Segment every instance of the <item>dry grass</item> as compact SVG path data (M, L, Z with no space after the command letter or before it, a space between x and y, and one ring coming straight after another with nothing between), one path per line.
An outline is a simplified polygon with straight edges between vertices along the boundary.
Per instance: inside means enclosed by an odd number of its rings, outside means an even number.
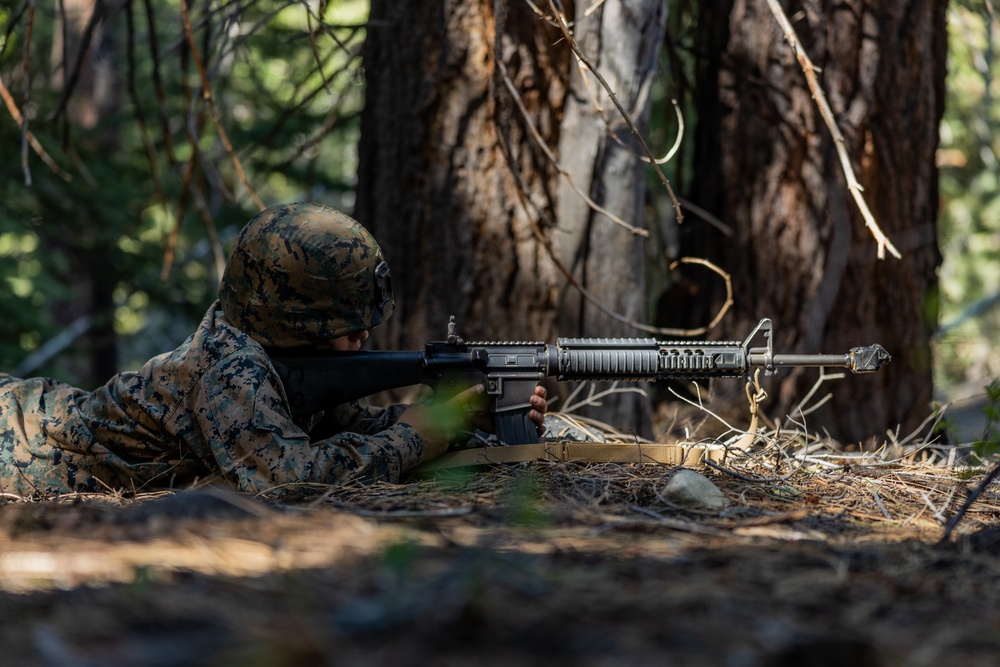
M657 465L536 462L457 472L402 483L285 489L282 498L253 498L221 490L124 496L85 496L30 502L9 498L0 510L0 642L11 665L367 664L579 664L894 665L991 664L1000 650L1000 566L995 555L1000 502L995 484L970 508L949 544L940 543L946 523L986 471L959 465L950 450L903 437L881 452L849 455L802 433L762 432L749 450L732 452L721 466L699 468L733 503L723 512L706 513L670 505L660 492L677 469Z

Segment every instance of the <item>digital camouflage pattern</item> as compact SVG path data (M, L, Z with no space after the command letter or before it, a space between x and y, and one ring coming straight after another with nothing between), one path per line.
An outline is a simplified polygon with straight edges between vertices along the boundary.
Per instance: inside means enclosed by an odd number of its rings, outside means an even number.
M174 351L152 358L139 371L120 373L92 394L46 378L19 379L0 374L0 491L24 496L115 489L181 488L217 477L243 491L257 493L295 482L335 483L352 478L398 480L402 472L420 463L423 453L422 440L408 424L394 423L404 406L378 409L359 403L335 407L321 425L329 437L313 441L308 430L324 415L316 415L310 424L295 424L289 415L284 389L261 345L228 323L215 303L192 336Z
M388 270L377 242L359 223L337 210L316 204L297 203L269 208L256 215L243 229L230 255L220 289L222 308L229 321L267 347L321 346L330 339L373 328L391 314L393 306Z
M350 478L397 480L403 472L421 462L424 445L411 425L396 422L405 405L380 410L356 401L310 417L307 423L295 423L290 416L286 394L263 346L296 347L367 329L388 316L392 308L387 269L375 240L352 219L336 211L310 203L273 207L256 216L243 231L228 264L220 295L195 331L178 349L151 359L138 372L122 372L92 393L46 378L19 379L0 373L0 491L25 496L115 489L182 488L200 481L220 479L246 492L263 492L294 483L336 483Z

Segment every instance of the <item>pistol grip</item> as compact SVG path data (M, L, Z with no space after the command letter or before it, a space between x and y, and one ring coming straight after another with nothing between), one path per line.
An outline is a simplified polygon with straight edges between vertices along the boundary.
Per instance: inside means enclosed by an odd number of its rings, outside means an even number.
M496 431L498 440L503 444L507 445L536 443L539 441L536 424L528 417L529 407L499 411L496 414Z

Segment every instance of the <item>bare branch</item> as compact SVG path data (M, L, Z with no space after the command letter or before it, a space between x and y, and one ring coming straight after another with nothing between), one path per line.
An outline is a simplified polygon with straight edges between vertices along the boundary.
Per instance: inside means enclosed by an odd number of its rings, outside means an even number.
M644 151L657 175L666 189L675 209L677 223L681 224L683 220L683 214L679 203L668 180L660 168L654 156L628 113L621 104L611 87L597 69L589 60L580 48L572 34L563 12L556 5L557 0L548 0L550 8L556 17L559 26L571 49L577 57L595 76L607 93L631 132Z
M604 4L605 0L596 0L584 13L584 18L588 17L598 9Z
M985 491L988 486L1000 475L1000 461L994 465L990 471L977 487L969 491L966 500L959 509L947 522L944 533L941 539L941 543L945 543L949 541L952 533L972 505Z
M51 170L66 182L72 182L72 176L61 168L59 166L50 155L46 152L32 132L27 131L27 139L29 144L34 151ZM26 125L13 97L0 79L0 98L2 98L9 113L17 125L23 127Z
M595 202L575 184L567 170L563 168L549 147L539 133L529 115L518 92L511 79L504 63L498 56L496 60L496 65L507 88L519 109L531 135L543 153L560 174L577 194L591 208L627 230L634 235L648 237L649 231L632 225Z
M612 319L644 332L663 335L686 336L698 335L714 327L732 304L732 290L729 275L704 260L685 259L684 263L698 263L708 266L725 278L727 290L727 299L721 310L707 327L690 330L655 327L635 321L609 308L598 300L576 279L571 270L560 261L550 241L541 229L538 220L543 217L526 195L524 185L517 170L509 144L505 141L501 141L503 152L511 174L515 180L517 195L528 220L532 233L536 240L544 249L550 260L571 286L579 292L587 302ZM497 70L518 107L531 134L536 143L556 169L562 174L584 200L596 210L603 213L602 209L574 185L536 129L506 68L499 56L495 56ZM638 230L636 234L648 235L648 230ZM608 211L607 216L613 220L617 219ZM622 220L619 224L630 226ZM504 133L500 132L499 137L504 138Z
M690 336L703 334L717 326L734 303L731 275L711 262L702 258L684 257L676 260L668 267L671 271L681 264L693 264L703 266L720 276L724 281L726 292L726 297L722 306L708 325L696 329L682 330L671 335L679 335ZM657 332L664 332L668 330L658 329Z
M0 42L0 58L2 58L14 29L27 9L29 5L33 3L33 0L24 0L18 11L8 18L7 27L2 42Z
M30 99L30 55L35 13L35 7L34 0L28 0L27 15L27 23L22 64L23 68L23 83L22 108L27 109ZM32 182L28 158L29 139L28 118L24 115L21 122L22 136L21 160L26 186L31 186Z
M164 265L161 271L161 280L166 281L171 272L177 243L179 238L180 230L190 194L192 178L197 162L197 151L194 151L186 164L183 172L177 212L174 226L167 240L164 252Z
M870 231L878 244L878 258L884 260L886 250L899 260L903 257L879 227L862 194L863 189L857 179L846 150L844 137L840 131L824 93L817 79L814 66L801 44L791 24L777 0L766 0L768 5L785 35L804 73L809 88L823 118L831 133L840 162L847 181L847 185Z
M157 101L162 136L168 159L172 164L177 161L174 149L172 136L169 125L169 118L166 106L166 95L159 67L158 42L155 26L154 12L151 0L144 0L147 23L147 31L151 56L154 88Z
M684 119L679 105L676 99L671 99L678 121L678 131L673 145L663 157L655 160L656 164L664 164L668 162L675 156L681 145L684 133ZM642 159L649 159L644 157Z
M191 26L188 4L187 0L181 0L182 19L189 46L199 72L202 83L202 97L208 108L223 145L233 164L238 176L246 191L260 210L265 209L264 205L250 184L226 133L212 95L210 81L199 51L196 44Z
M734 233L731 227L714 215L703 208L682 197L678 197L679 201L681 201L685 209L717 229L727 237L732 237Z
M597 299L576 279L571 270L559 260L550 241L542 230L538 222L542 215L529 200L526 195L524 186L516 169L510 148L506 141L502 141L503 152L510 171L516 183L516 192L522 208L525 212L532 234L538 243L542 246L553 265L564 277L570 285L580 293L587 302L609 317L638 330L655 334L679 336L691 336L700 334L715 326L732 302L732 292L728 274L717 267L713 269L726 278L728 300L709 326L691 330L655 327L635 321L607 307ZM688 259L692 263L711 264L706 260ZM504 137L502 131L499 136Z
M79 79L83 66L86 61L94 31L102 16L100 3L94 5L94 7L87 24L81 36L81 40L71 74L65 82L58 102L55 107L47 116L47 121L51 122L56 120L62 115ZM65 60L69 52L64 50L63 61L60 65L65 72L66 65ZM64 40L64 44L68 45L68 41Z
M216 285L221 281L224 272L226 260L221 240L203 192L199 185L194 184L191 190L194 202L194 206L201 218L207 234L213 258L214 274Z
M132 3L130 1L125 8L127 28L127 90L133 106L136 120L138 124L154 184L157 199L162 202L166 201L165 190L157 159L157 153L149 132L142 110L135 84L135 29Z
M635 154L633 150L631 146L626 145L612 128L604 113L604 109L590 83L587 76L587 68L578 60L578 65L584 85L596 110L599 117L608 131L608 135L623 148L632 153L639 159L647 163L654 162L661 165L670 161L679 149L682 142L684 131L684 122L682 113L676 99L671 99L678 121L678 132L673 145L662 158L651 159L645 155Z
M311 51L315 60L317 66L317 70L320 75L324 87L329 93L329 84L323 66L323 62L319 54L314 32L312 24L313 16L308 0L303 0L302 4L306 12L307 32L310 44Z

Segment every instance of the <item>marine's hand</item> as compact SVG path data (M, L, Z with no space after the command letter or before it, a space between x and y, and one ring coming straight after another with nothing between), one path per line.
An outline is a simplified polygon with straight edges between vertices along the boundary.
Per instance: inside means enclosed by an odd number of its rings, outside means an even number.
M483 395L486 388L480 384L470 388L441 403L411 405L401 415L398 421L409 424L420 435L425 447L424 460L428 461L445 453L451 441L459 431L472 425L489 432L494 432L494 423L491 415L484 412ZM537 386L529 399L531 407L528 413L529 419L535 423L539 436L545 432L544 419L547 409L547 393L545 387Z
M409 424L420 436L424 444L424 461L428 461L445 453L451 441L459 430L468 426L470 418L474 414L473 410L479 408L479 400L486 388L480 384L463 391L446 401L427 405L415 404L408 407L400 416L398 421Z
M531 407L528 412L528 417L535 425L539 436L545 432L544 419L547 409L547 393L545 388L541 386L536 386L533 394L529 397L528 401ZM480 412L472 419L471 424L480 429L488 433L496 433L495 416L493 413L485 412Z
M547 393L545 388L539 385L535 389L535 393L528 399L532 407L527 416L536 424L538 435L542 435L545 431L544 421L544 417L547 411Z

